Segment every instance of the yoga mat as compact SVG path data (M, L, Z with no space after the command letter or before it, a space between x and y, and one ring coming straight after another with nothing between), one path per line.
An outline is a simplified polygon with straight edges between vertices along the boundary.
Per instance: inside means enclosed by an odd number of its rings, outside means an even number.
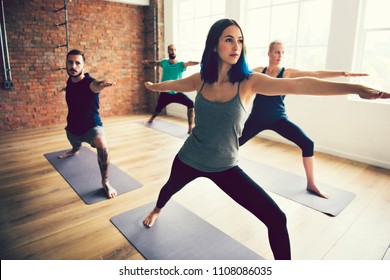
M86 147L82 147L79 154L68 158L58 159L58 155L70 150L59 151L43 154L47 159L71 186L86 204L93 204L108 199L106 193L103 189L101 183L101 176L97 159L97 154ZM111 185L117 190L118 196L125 193L141 187L143 185L137 181L126 173L110 163L109 168L109 180Z
M171 199L164 208L152 228L148 228L143 225L143 220L154 207L156 203L151 203L121 214L112 218L111 221L133 246L148 260L252 260L261 260L263 258L257 254L190 211Z
M306 178L277 168L244 158L240 158L239 165L243 170L263 188L277 194L331 216L336 216L355 198L356 194L325 184L317 182L317 186L323 191L327 193L330 197L326 199L317 196L311 193L306 190L307 182Z
M155 119L150 125L149 123L142 121L138 121L137 123L146 127L149 127L159 131L167 134L173 136L183 139L185 139L189 136L187 132L188 128L172 123L163 120Z

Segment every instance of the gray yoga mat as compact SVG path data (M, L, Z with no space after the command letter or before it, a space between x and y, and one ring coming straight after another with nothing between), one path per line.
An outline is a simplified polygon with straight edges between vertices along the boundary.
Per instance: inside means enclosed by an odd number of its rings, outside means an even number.
M239 166L253 179L263 188L277 194L331 216L336 216L355 198L356 194L325 184L317 182L318 187L330 196L328 199L321 198L307 191L306 188L307 183L306 178L274 167L244 158L240 158Z
M149 123L142 121L138 121L137 123L146 127L152 128L159 131L185 140L188 136L187 132L188 128L183 126L168 122L163 120L157 119L155 119L150 125Z
M226 234L204 220L175 201L171 200L166 206L152 227L148 228L143 225L143 220L154 207L156 203L151 203L121 214L112 218L111 221L133 246L148 260L262 260L263 258Z
M97 154L91 150L85 147L82 147L79 154L68 158L58 159L58 155L69 150L58 151L44 154L47 159L71 186L86 204L93 204L107 199L106 193L103 189L101 183L101 177L97 159ZM110 162L109 169L109 176L110 184L118 191L118 196L125 193L141 187L143 185Z

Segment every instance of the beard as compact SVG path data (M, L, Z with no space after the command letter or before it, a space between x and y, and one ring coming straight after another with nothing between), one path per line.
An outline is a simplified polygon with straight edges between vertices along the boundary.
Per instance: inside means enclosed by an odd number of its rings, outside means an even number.
M169 59L170 59L172 60L176 58L176 55L174 54L169 54Z
M72 69L68 70L67 69L67 73L69 77L73 78L77 78L81 76L82 72L81 70L79 73L78 73ZM71 71L73 70L74 72Z

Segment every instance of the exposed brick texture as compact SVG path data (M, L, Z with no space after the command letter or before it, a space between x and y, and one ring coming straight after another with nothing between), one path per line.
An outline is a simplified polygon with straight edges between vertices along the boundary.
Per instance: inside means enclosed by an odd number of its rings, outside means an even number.
M101 95L101 114L103 118L108 116L129 114L150 111L154 106L153 94L146 90L143 85L145 80L153 80L154 71L141 64L142 59L152 59L154 55L153 34L154 18L158 18L158 51L163 44L163 0L151 0L151 5L147 7L96 0L73 0L67 2L69 41L69 50L75 48L83 50L86 55L87 70L94 78L115 81L118 86L105 89ZM4 6L9 54L14 88L10 90L3 89L4 75L3 66L0 70L0 130L13 130L30 127L36 127L64 123L65 127L67 109L65 98L65 92L60 90L65 86L67 78L65 70L58 69L65 66L66 47L56 48L66 42L66 26L55 26L65 21L64 11L54 12L64 6L63 0L4 0ZM153 17L155 4L157 8L157 17Z

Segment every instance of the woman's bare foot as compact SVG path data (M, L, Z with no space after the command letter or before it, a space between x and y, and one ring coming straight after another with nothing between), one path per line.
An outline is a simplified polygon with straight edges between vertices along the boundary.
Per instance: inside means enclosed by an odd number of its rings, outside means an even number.
M74 151L73 150L66 152L58 156L59 159L70 157L75 155L79 154L79 149L78 151Z
M108 181L107 182L103 182L102 185L103 185L103 189L104 189L106 193L108 198L113 198L117 196L117 192L116 189L111 186Z
M307 191L313 194L323 198L328 199L329 197L329 195L321 191L315 186L310 186L308 184L307 188Z
M193 124L189 125L189 127L187 133L190 134L191 134L192 130L194 126L194 124Z
M156 207L148 214L148 216L144 219L143 223L145 227L151 228L155 222L159 215L161 211L161 209Z

